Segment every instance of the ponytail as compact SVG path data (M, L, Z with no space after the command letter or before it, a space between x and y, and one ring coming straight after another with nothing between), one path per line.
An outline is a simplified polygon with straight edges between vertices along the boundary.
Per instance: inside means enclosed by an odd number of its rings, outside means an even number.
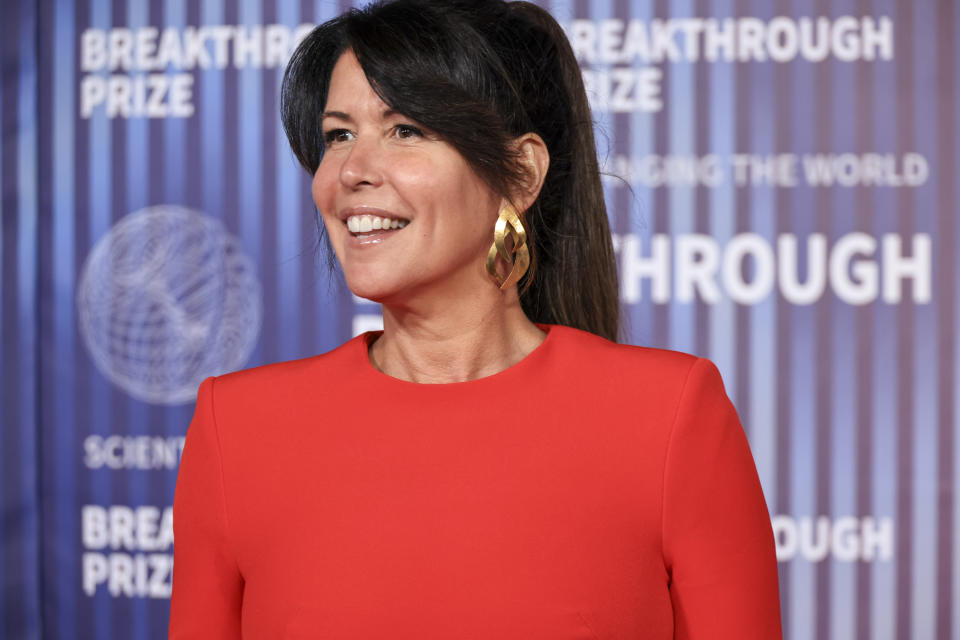
M529 2L512 2L508 6L546 36L536 74L529 78L531 85L519 91L527 112L550 151L551 164L539 198L526 214L533 237L535 264L521 296L521 305L533 321L577 327L616 342L619 328L619 302L616 264L595 148L592 118L579 67L566 36L554 18L541 8Z

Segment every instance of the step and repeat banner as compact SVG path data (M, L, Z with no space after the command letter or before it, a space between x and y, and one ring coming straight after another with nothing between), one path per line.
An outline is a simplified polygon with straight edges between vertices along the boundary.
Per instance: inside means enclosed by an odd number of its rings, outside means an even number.
M749 437L776 534L784 630L788 640L960 639L960 492L958 488L958 195L960 11L952 1L834 0L558 0L543 3L564 26L580 63L594 109L598 147L619 263L625 342L693 352L717 362ZM172 503L179 461L199 382L209 375L325 351L380 323L379 306L351 295L319 242L308 177L295 163L278 124L278 90L287 56L308 30L351 6L328 0L44 0L2 4L0 97L2 244L0 519L0 638L145 640L166 637L172 567Z

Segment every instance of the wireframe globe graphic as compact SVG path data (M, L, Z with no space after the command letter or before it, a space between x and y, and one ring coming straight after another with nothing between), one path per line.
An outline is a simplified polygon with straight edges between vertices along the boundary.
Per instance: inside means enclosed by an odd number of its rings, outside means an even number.
M163 205L146 208L125 216L96 244L84 263L77 287L76 302L81 336L97 368L110 380L135 398L154 404L181 404L195 401L199 384L207 377L239 369L246 363L257 341L262 321L262 290L252 262L242 251L238 241L219 221L198 211L178 206Z

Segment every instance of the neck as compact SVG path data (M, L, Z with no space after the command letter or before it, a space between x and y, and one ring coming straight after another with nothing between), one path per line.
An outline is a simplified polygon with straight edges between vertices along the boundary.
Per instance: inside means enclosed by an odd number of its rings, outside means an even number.
M546 334L528 319L521 307L515 286L503 292L491 285L487 291L461 300L422 300L402 305L383 303L384 332L370 347L370 359L373 366L391 377L418 383L447 383L469 381L498 373L520 361L541 343Z

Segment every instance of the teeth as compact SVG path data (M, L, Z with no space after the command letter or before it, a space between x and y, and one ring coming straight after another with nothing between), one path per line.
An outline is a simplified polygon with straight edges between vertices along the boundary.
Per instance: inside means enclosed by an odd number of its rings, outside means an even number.
M397 229L405 227L409 221L405 220L380 217L365 214L347 217L346 223L350 232L355 233L366 233L374 230Z

